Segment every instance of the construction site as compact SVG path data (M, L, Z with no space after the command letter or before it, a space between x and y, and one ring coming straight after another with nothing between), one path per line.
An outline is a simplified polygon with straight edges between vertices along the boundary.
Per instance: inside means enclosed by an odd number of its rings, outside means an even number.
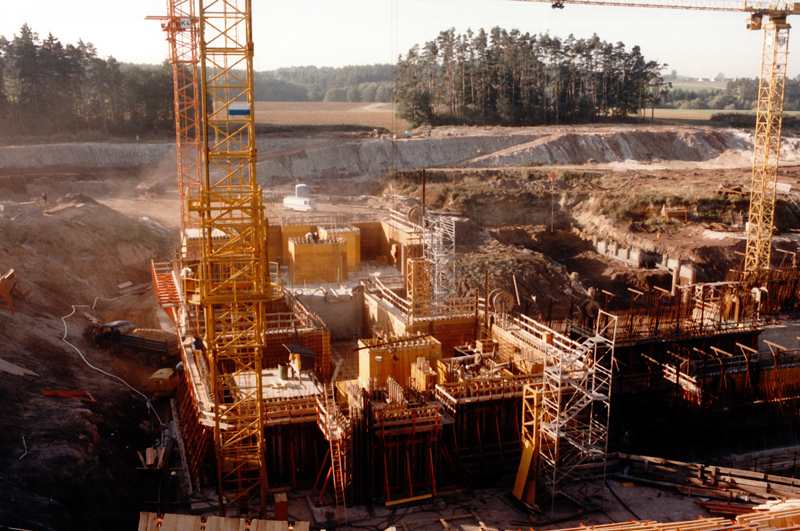
M74 164L59 163L58 151L0 148L0 235L0 367L9 414L4 425L0 525L18 529L181 529L513 529L542 527L554 529L745 531L800 528L800 480L796 480L800 450L800 269L797 262L797 232L800 227L800 142L780 135L788 24L797 7L749 11L766 40L756 132L646 126L428 132L402 139L344 138L276 140L255 135L250 2L171 0L163 24L174 72L176 144L73 148ZM317 168L352 144L363 153L390 145L393 155L373 164L381 170L314 178ZM170 368L161 388L148 387L154 368ZM164 352L142 356L135 351L146 340ZM122 343L133 322L150 330ZM440 153L440 159L411 157L414 149ZM655 191L681 199L670 203L652 201ZM666 499L692 506L687 510L658 505ZM625 205L626 193L652 198ZM615 219L612 205L636 214ZM621 490L637 491L641 500L626 499ZM281 200L292 193L301 209Z

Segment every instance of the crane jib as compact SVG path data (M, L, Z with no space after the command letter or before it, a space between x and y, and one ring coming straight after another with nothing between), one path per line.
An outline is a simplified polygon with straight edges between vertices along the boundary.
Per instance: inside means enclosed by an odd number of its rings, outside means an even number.
M545 2L550 3L557 7L562 7L567 4L595 5L602 6L635 7L700 10L758 13L770 16L783 16L800 13L800 3L784 1L755 1L733 0L515 0L530 2Z

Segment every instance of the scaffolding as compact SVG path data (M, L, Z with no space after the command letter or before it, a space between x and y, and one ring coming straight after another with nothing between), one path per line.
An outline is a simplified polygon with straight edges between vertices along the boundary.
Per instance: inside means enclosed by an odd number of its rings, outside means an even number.
M430 264L431 295L433 300L442 301L455 295L456 279L455 262L455 223L456 217L453 213L435 212L427 212L424 219L423 239L424 247L424 257Z
M613 357L616 329L616 317L601 311L596 320L593 334L571 348L552 347L548 349L543 376L538 442L539 473L540 489L550 495L551 505L560 494L587 508L602 504L603 482L589 481L592 477L604 472L607 450L612 372L611 364ZM527 403L523 409L531 417L540 405ZM525 398L529 401L536 396L528 393ZM526 418L525 422L532 423L531 418Z

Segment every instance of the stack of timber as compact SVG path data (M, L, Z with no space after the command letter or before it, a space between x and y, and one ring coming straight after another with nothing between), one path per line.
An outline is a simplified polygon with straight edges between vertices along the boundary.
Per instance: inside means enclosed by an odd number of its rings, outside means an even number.
M784 502L776 502L756 507L756 512L738 515L735 521L720 517L710 518L700 517L696 520L677 522L635 521L631 520L626 522L568 528L560 531L719 531L800 531L800 500L789 500Z
M784 531L800 529L800 501L796 500L788 500L762 505L757 507L756 512L737 516L736 519L737 523L748 526L752 529L757 529L760 531L775 531L779 530Z
M683 494L730 500L761 503L779 498L800 498L800 479L796 479L737 469L667 460L660 458L619 454L619 478L627 480L674 487Z
M732 468L742 469L765 473L795 477L800 469L800 446L793 446L791 447L774 449L737 455L727 459L725 463Z
M600 525L583 526L560 530L563 531L585 531L589 530L596 531L755 531L756 527L750 527L721 517L713 518L704 518L700 517L696 520L676 522L636 521L632 520L625 522Z
M229 531L238 531L244 529L251 531L309 531L309 522L295 522L292 526L285 521L263 520L256 519L248 520L241 518L227 518L214 516L204 517L192 515L172 514L159 514L148 512L141 512L138 528L139 531L199 531L206 530Z

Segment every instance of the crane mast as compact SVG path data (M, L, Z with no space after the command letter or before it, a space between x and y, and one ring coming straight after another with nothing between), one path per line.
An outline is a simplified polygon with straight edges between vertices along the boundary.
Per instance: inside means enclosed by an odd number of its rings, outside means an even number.
M743 270L746 276L757 277L765 275L770 269L773 226L781 139L781 133L788 49L789 26L786 22L786 17L774 17L764 26L764 38L760 79L759 84L753 166L752 173L745 259Z
M205 335L213 396L220 514L226 517L229 508L245 516L264 516L268 486L265 460L264 405L262 387L262 363L265 337L264 330L269 303L283 294L273 292L267 254L267 228L260 187L257 183L253 88L253 44L250 0L200 0L199 37L202 94L203 182L198 200L190 202L189 210L199 213L202 248L199 271L200 297L205 323Z
M268 260L268 231L260 187L257 181L253 86L253 50L251 0L167 0L168 17L157 17L168 35L174 79L182 239L181 267L192 271L191 283L184 280L184 332L200 334L203 346L196 354L208 369L213 412L220 516L235 514L247 517L265 517L268 485L266 468L262 371L267 315L285 295Z
M566 3L605 6L656 8L748 12L751 18L747 28L754 30L762 29L763 18L767 17L768 21L763 25L764 39L758 97L746 249L742 272L742 280L756 282L766 276L770 269L773 226L780 150L789 32L788 15L800 13L800 3L781 1L701 0L516 0L530 2L549 2L553 8L563 8Z
M169 45L169 60L173 68L174 100L176 135L178 179L181 236L185 247L186 229L199 227L199 220L196 213L191 213L187 208L188 197L198 195L201 185L201 110L199 94L198 20L196 14L196 0L167 0L167 16L153 16L146 19L162 20L162 29L166 32Z

